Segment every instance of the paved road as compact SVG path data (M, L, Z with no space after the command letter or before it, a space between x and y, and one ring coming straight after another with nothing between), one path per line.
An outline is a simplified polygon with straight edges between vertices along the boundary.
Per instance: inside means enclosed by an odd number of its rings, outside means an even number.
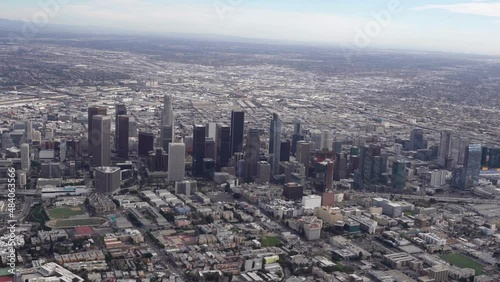
M465 197L457 197L435 196L411 195L407 195L384 193L367 193L355 191L349 191L350 194L364 195L368 197L376 197L389 198L392 196L397 199L412 200L427 200L434 199L439 202L456 203L461 202L475 204L500 204L500 200L492 199L491 200L475 198Z
M21 221L28 215L31 208L31 206L33 202L33 197L31 196L28 196L24 197L24 203L23 207L15 218L15 220L20 221Z

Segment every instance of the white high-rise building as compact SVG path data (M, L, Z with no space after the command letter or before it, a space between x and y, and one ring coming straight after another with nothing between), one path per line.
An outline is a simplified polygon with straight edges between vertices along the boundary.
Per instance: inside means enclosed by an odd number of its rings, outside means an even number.
M41 140L41 132L39 131L35 131L37 130L33 131L33 141L37 141L40 142Z
M430 185L432 187L438 188L445 184L446 184L446 180L447 172L446 170L435 170L431 172L431 176Z
M217 123L215 123L211 122L206 125L206 137L210 138L214 138L212 139L216 140L216 135Z
M184 179L185 173L185 143L170 143L168 150L168 181L180 181Z
M332 150L333 140L333 131L331 130L323 130L321 136L321 143L320 150L327 149L330 151Z
M97 167L94 172L95 178L95 185L96 193L104 195L111 195L119 190L121 186L121 172L120 168L116 167Z
M25 143L21 145L21 151L20 149L21 157L21 169L25 171L29 171L30 167L30 148L29 144Z
M20 188L25 188L27 184L27 177L26 172L22 171L18 171L18 184Z
M311 135L311 141L313 142L313 146L312 149L315 150L321 150L321 141L322 133L320 130L314 129L310 131Z

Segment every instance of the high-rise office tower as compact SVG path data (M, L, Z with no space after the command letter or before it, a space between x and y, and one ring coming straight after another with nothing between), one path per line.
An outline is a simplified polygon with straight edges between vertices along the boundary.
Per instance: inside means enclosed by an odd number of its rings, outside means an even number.
M500 148L496 147L494 147L489 149L488 163L487 167L491 169L496 169L500 168Z
M217 169L227 166L230 158L231 158L230 146L231 142L230 135L231 130L229 126L222 124L217 126L217 130L216 137L217 140L216 145L216 152L217 156L216 159L216 163Z
M305 168L306 177L308 174L308 170L309 172L311 153L312 147L312 143L308 141L299 141L297 144L297 149L296 158L298 162L302 164Z
M209 137L214 139L214 140L216 139L217 123L213 123L211 122L206 124L206 137Z
M231 116L231 134L230 132L231 144L230 151L232 156L237 152L243 152L243 148L244 126L244 112L240 111L232 111Z
M438 165L446 169L448 161L450 154L451 156L452 140L452 135L451 131L447 130L442 132L441 132L439 149L438 152Z
M66 160L67 154L67 144L66 140L61 140L59 147L59 158L61 162L64 162Z
M137 122L131 118L129 122L129 137L137 138L138 137L138 133Z
M333 131L331 130L323 130L321 134L321 144L319 150L326 150L330 151L332 150L333 140Z
M427 147L427 142L424 138L423 129L419 128L415 128L411 130L410 137L410 142L409 149L412 150L426 149Z
M269 150L271 161L272 174L274 175L279 174L279 169L281 142L281 132L282 126L278 114L274 113L271 123L270 130L270 143Z
M468 138L463 138L461 137L460 139L458 157L456 163L459 165L464 165L466 160L465 161L466 152L468 151L468 147L470 142Z
M281 142L280 151L280 162L283 161L288 161L290 160L291 144L290 140L286 140Z
M95 171L95 183L96 193L103 195L111 195L119 189L121 185L121 172L120 168L116 167L96 167L94 173Z
M26 143L22 144L21 144L20 150L21 158L21 169L24 171L29 172L30 166L30 145Z
M172 105L172 97L169 95L164 95L163 108L161 115L161 134L160 138L161 146L165 151L168 151L168 144L173 142L174 134L174 117Z
M204 163L203 160L205 157L205 150L206 145L205 143L206 139L205 126L201 125L194 125L193 132L193 149L192 153L193 159L192 172L193 170L193 176L202 176L203 174Z
M381 149L380 145L370 144L372 145L361 147L360 154L360 159L359 178L357 178L356 184L359 188L363 188L368 185L373 184L379 184L381 180L381 174L386 173L386 166L387 162L381 156Z
M117 139L117 144L118 156L121 158L126 159L128 158L129 150L129 116L124 115L121 115L117 116L117 122L118 124L116 137Z
M168 181L183 181L185 174L185 143L169 143L168 162Z
M296 119L295 118L293 122L294 124L294 134L302 134L302 125L300 120Z
M257 165L259 160L260 150L260 133L258 129L251 128L248 132L247 138L247 142L245 147L244 162L245 167L244 170L244 181L248 182L252 182L257 174Z
M102 107L93 106L88 108L88 127L87 125L88 131L88 148L90 155L92 154L92 150L93 144L92 145L93 123L93 116L99 115L106 116L107 114L107 109Z
M465 187L468 188L472 188L479 183L479 176L481 168L481 160L482 146L479 144L472 144L468 146L468 149L465 154L465 166L466 170L465 179L466 180Z
M92 121L92 133L90 137L92 146L91 148L92 156L92 165L101 167L106 166L110 166L111 162L111 140L110 136L111 132L111 118L108 116L98 115L94 115Z
M312 146L312 150L322 151L321 150L321 143L322 133L320 130L316 129L312 130L311 131L311 136Z
M294 132L292 135L291 149L291 153L294 157L295 156L297 147L297 142L303 140L304 140L304 135L302 135L302 125L300 121L301 120L295 119L294 122Z
M327 160L326 163L325 182L324 181L325 184L322 190L324 190L322 192L328 191L329 190L333 188L333 184L335 167L336 166L335 162L331 160Z
M338 181L342 179L347 179L348 177L348 163L346 154L342 153L337 153L336 156L334 172L334 180Z
M154 137L153 133L147 132L139 132L138 149L139 156L140 156L144 157L149 155L149 151L150 152L154 150Z
M406 180L406 166L404 162L400 161L397 161L393 163L392 170L391 184L393 189L401 190L405 188Z
M30 143L33 139L33 129L32 122L31 120L27 120L25 124L25 138L26 142Z
M210 158L214 160L215 162L216 156L216 145L215 141L213 137L206 137L205 144L205 158Z
M168 170L168 162L169 158L168 157L168 153L166 152L161 148L157 148L155 151L150 153L149 156L149 168L151 171L164 172Z
M259 183L266 183L270 181L271 169L271 167L269 163L265 161L259 161L257 165L257 176L256 181Z
M119 150L119 133L120 129L119 122L120 122L118 117L121 115L127 115L127 110L125 105L123 104L118 104L116 105L115 106L115 148L118 152Z

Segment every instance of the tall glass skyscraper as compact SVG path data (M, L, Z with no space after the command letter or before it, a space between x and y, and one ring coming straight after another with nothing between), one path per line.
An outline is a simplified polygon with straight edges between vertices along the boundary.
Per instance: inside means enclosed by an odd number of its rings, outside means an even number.
M481 168L482 146L479 144L470 144L466 152L465 161L466 167L465 165L466 170L465 185L466 188L471 188L479 183L479 176Z
M230 135L231 141L231 146L230 151L232 157L236 152L243 152L243 148L244 126L244 112L240 111L232 111L231 116L231 131Z
M161 114L161 131L160 144L164 151L168 152L170 143L173 142L174 134L174 118L172 104L172 99L170 95L165 95L164 97L162 113Z
M269 151L271 159L272 174L275 175L279 174L279 169L281 146L281 132L282 126L278 114L275 113L271 122L270 131L270 142Z

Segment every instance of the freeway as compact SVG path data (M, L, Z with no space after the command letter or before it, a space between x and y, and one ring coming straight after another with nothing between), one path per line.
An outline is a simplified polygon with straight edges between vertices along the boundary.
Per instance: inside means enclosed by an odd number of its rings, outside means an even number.
M23 207L20 211L19 213L14 219L18 221L21 221L28 215L31 208L31 206L33 202L33 197L29 196L25 196L27 197L24 197L24 202Z
M428 201L432 198L438 202L451 203L457 203L480 204L500 204L500 200L496 199L491 199L487 200L487 199L459 197L435 196L411 195L392 194L384 193L368 193L353 191L348 192L351 194L361 195L369 197L376 197L389 198L392 196L397 199L410 200L421 200Z

